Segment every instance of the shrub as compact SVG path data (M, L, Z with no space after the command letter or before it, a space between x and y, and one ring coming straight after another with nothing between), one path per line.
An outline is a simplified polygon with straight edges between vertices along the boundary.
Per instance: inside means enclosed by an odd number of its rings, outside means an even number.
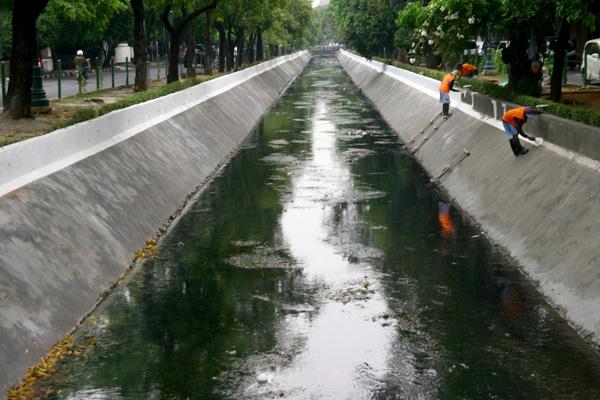
M493 60L496 72L496 74L501 75L506 74L507 72L507 66L502 60L502 52L499 50L495 50L493 56Z

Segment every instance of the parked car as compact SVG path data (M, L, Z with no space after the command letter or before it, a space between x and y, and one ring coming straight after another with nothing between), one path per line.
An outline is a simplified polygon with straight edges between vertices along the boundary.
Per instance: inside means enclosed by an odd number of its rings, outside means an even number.
M482 53L482 48L478 45L477 41L473 40L473 41L468 42L466 47L463 51L464 56L471 55L481 55Z
M585 73L586 80L600 80L600 38L594 39L587 42L584 47L584 53L583 57L585 58L582 63L582 73Z
M509 46L510 42L506 40L501 40L503 41L498 42L498 44L496 48L496 51L501 51Z

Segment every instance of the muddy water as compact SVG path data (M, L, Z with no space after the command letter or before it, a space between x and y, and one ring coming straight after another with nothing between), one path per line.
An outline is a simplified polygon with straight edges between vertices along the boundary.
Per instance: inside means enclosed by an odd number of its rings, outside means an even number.
M319 58L313 62L264 119L231 162L223 168L161 244L159 252L103 303L80 331L80 340L97 343L61 367L57 399L510 399L600 399L600 358L559 318L512 266L457 209L432 188L424 171L411 158L332 58Z

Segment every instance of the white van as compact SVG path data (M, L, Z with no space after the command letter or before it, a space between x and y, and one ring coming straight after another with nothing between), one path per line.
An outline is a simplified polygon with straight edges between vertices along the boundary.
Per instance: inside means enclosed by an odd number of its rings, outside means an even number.
M584 55L585 59L582 63L582 73L585 67L585 76L588 81L596 80L600 80L600 38L598 39L594 39L586 42L584 49Z

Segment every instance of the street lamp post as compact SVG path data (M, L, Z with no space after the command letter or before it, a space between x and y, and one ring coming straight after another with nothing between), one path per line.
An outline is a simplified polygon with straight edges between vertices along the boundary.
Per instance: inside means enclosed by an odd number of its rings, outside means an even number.
M483 75L494 75L496 71L495 70L495 66L493 60L491 42L491 28L488 27L488 31L486 47L486 59L483 70Z
M31 105L32 111L37 112L46 112L50 110L49 100L46 95L46 93L43 88L42 76L42 72L41 68L36 64L33 68L33 78L31 92Z
M56 76L57 74L58 92L58 98L61 99L62 97L62 63L61 59L58 59L57 62L57 69Z

